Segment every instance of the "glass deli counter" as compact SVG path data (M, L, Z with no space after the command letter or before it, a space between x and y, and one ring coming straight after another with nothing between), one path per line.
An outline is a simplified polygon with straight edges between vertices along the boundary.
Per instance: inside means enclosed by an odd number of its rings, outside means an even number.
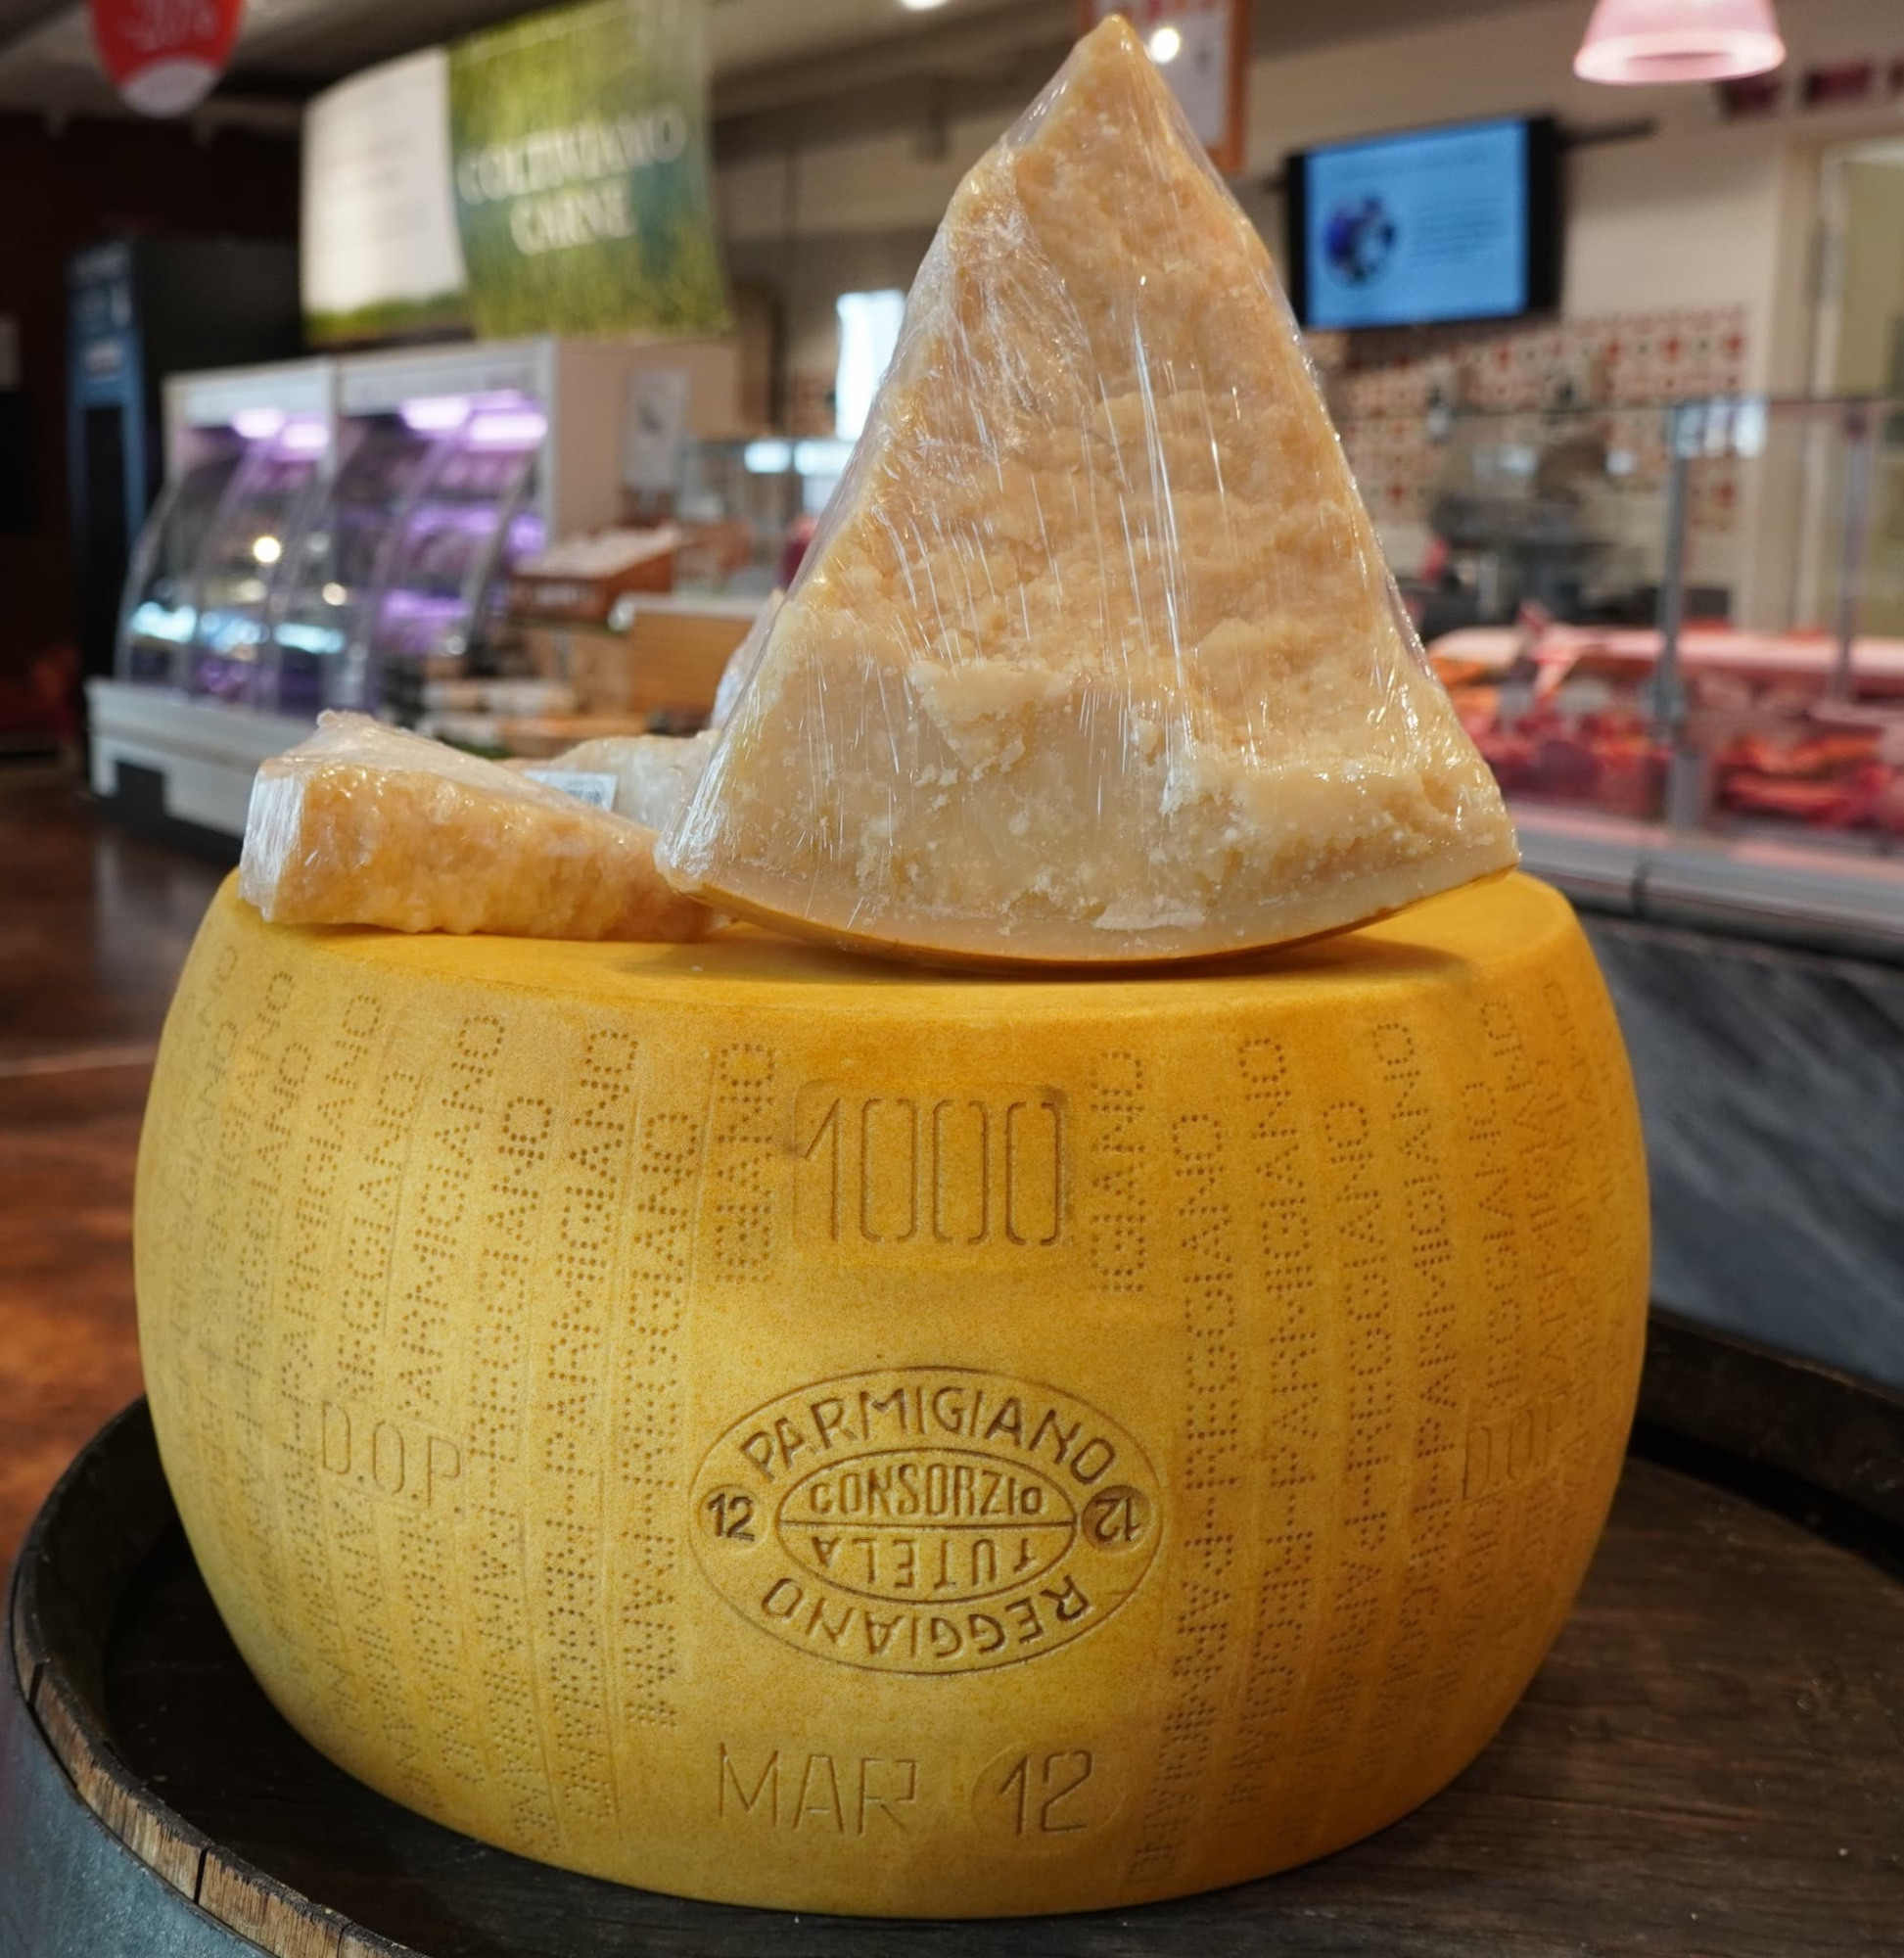
M1529 866L1585 899L1638 913L1904 956L1904 406L1884 401L1726 397L1638 408L1451 416L1427 504L1427 538L1404 589L1437 668L1512 804Z
M1509 796L1529 867L1596 906L1904 955L1904 403L1727 396L1669 402L1506 412L1450 408L1414 416L1340 418L1341 433L1417 628L1469 731ZM708 546L683 548L684 583L736 595L786 583L851 450L844 443L759 439L689 446L677 509Z
M168 480L136 549L124 597L116 678L89 683L95 789L144 826L238 837L257 762L301 739L322 708L353 708L408 719L428 679L455 676L484 642L513 564L549 541L618 521L627 492L630 414L639 377L668 373L688 433L721 441L737 434L739 355L730 343L585 343L549 339L377 353L174 379L166 388Z

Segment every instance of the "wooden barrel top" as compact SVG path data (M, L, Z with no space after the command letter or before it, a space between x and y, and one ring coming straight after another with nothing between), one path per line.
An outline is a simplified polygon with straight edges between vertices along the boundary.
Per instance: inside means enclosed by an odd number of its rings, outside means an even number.
M830 1958L973 1958L1031 1949L1079 1958L1273 1953L1731 1958L1904 1951L1904 1401L1683 1327L1656 1324L1635 1450L1578 1608L1524 1700L1484 1753L1449 1790L1384 1833L1323 1862L1257 1884L1141 1909L1012 1925L798 1918L682 1901L552 1870L475 1842L401 1809L350 1780L299 1740L265 1701L222 1630L170 1506L142 1403L107 1426L48 1501L16 1569L10 1617L16 1681L0 1680L0 1958L173 1958L263 1948L286 1958L364 1958L407 1950L431 1958L707 1958L764 1951Z

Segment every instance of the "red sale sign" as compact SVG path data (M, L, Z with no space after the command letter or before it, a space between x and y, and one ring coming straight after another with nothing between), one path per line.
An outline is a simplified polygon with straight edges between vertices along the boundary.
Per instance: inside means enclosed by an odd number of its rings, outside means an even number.
M101 65L125 101L139 113L155 117L178 116L193 108L209 92L228 61L242 16L243 0L89 0L92 30Z

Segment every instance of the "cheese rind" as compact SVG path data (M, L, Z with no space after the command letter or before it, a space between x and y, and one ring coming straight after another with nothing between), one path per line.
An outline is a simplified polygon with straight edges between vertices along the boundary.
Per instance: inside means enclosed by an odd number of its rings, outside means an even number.
M406 932L496 933L549 938L683 940L699 938L714 922L706 909L671 888L654 867L655 832L481 759L355 714L328 713L311 739L262 765L253 789L240 870L239 894L272 923L378 925Z
M1261 1875L1378 1828L1448 1781L1496 1729L1562 1620L1618 1473L1645 1337L1647 1255L1645 1159L1613 1012L1565 900L1514 876L1310 946L1164 977L934 974L741 928L689 948L277 929L221 894L187 966L157 1063L140 1160L134 1232L142 1354L160 1449L201 1569L246 1661L296 1729L360 1780L454 1828L539 1858L657 1889L801 1910L954 1915L1108 1908ZM1035 1804L1092 1770L1050 1833L1019 1827L1024 1759Z
M1083 43L1043 99L959 187L914 288L895 362L820 535L777 615L707 774L661 843L663 870L720 905L839 940L953 958L1115 961L1222 953L1335 929L1512 864L1516 848L1497 788L1418 651L1257 234L1192 143L1161 79L1127 25L1115 16Z

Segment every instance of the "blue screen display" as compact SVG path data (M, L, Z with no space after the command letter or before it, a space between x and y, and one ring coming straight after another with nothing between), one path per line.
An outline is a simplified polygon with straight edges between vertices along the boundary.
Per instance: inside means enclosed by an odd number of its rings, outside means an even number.
M1307 154L1306 254L1308 323L1319 328L1347 328L1510 316L1529 308L1529 130L1524 119L1475 123L1318 149Z

